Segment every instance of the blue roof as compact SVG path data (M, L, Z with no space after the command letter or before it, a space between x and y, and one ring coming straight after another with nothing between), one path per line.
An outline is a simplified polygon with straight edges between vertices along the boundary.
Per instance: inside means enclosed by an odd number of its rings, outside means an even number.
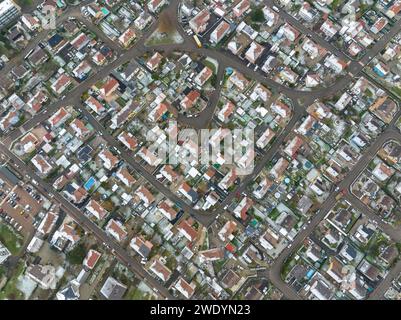
M48 43L52 48L58 45L63 39L63 37L61 35L57 34L53 35L48 41Z

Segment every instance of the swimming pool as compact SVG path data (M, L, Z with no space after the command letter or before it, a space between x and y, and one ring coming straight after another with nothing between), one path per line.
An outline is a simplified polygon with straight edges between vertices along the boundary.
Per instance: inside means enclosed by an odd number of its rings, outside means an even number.
M313 274L316 272L312 269L308 271L306 275L307 280L308 279L311 279L313 275Z
M97 181L92 177L91 176L85 184L84 183L84 188L86 191L90 190L95 183Z

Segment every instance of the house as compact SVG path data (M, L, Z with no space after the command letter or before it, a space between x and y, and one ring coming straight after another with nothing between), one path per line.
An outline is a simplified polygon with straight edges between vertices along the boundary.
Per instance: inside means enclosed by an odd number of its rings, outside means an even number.
M313 41L308 38L302 45L302 49L307 52L312 60L317 58L321 56L327 52L327 51L323 49Z
M98 51L93 55L92 60L96 65L100 66L104 65L104 64L106 61L106 56L105 56L99 51Z
M192 242L193 241L195 241L198 235L197 231L195 230L187 220L182 220L178 226L177 225L177 230L187 239Z
M205 66L201 71L195 78L194 81L197 85L202 86L210 79L213 74L213 72L209 67Z
M136 181L136 180L129 172L127 168L123 167L121 167L116 173L116 177L128 187L131 187Z
M169 220L171 221L175 219L177 217L178 211L173 208L174 204L169 200L165 200L161 202L160 202L158 206L159 211Z
M237 177L236 171L235 169L231 169L224 177L220 182L219 181L218 187L224 190L228 190L234 183L238 176Z
M305 83L306 87L311 88L318 86L321 82L322 79L321 78L319 75L320 74L307 74L305 81Z
M278 21L279 18L278 13L275 12L272 8L265 6L264 6L262 10L263 10L263 13L265 20L266 25L270 28L274 26Z
M316 10L314 10L308 2L303 2L299 11L299 14L301 18L307 22L312 22L316 16Z
M55 226L59 216L55 213L48 211L45 216L42 220L37 229L38 233L43 237L44 237L50 233L53 229Z
M365 299L368 293L367 289L366 289L362 280L360 279L354 279L350 284L350 286L348 290L350 294L359 300Z
M289 40L289 41L294 42L299 37L300 33L300 32L293 27L287 23L285 23L279 30L277 33L278 36L283 36Z
M100 115L101 114L106 110L104 106L95 98L93 96L89 96L86 100L85 102L87 106L91 109L96 112L96 114Z
M184 98L180 103L180 106L185 110L187 110L193 107L196 103L200 96L200 95L199 91L195 90L191 90Z
M28 108L33 112L31 113L37 113L48 100L49 98L47 94L42 90L40 90L34 94L28 101L27 104L26 102Z
M155 199L151 192L145 187L144 186L140 186L136 191L135 193L139 198L139 199L143 201L144 205L147 207L155 201Z
M108 78L108 79L102 86L99 90L100 93L103 99L107 99L109 96L113 94L115 90L119 87L119 83L115 78L111 77Z
M51 126L51 128L56 128L58 127L67 121L71 116L71 114L63 107L62 107L47 120Z
M28 59L29 62L32 66L37 67L41 65L46 62L49 58L45 50L44 50L38 46L29 56Z
M171 183L172 183L176 182L179 177L179 174L176 172L174 170L171 165L165 165L161 168L160 173L164 177Z
M394 245L389 245L380 253L379 257L384 263L388 265L392 265L395 260L397 259L398 255L398 250L396 246Z
M250 96L251 100L254 101L258 100L259 99L266 103L270 99L272 95L271 91L259 83L254 87L252 94Z
M118 140L124 144L124 146L128 148L129 150L134 151L137 146L138 146L138 142L137 140L131 133L123 131L123 132L120 133L118 137Z
M119 160L116 156L115 156L108 150L102 150L98 155L101 160L103 161L103 165L106 169L110 170L112 169L118 164Z
M139 29L140 30L144 30L152 21L152 17L149 13L145 12L143 12L135 19L134 23L135 27Z
M379 97L371 106L369 109L372 112L380 119L386 123L390 123L397 112L398 110L397 103L396 105L395 101L386 96L382 96L384 97Z
M390 178L395 172L395 170L389 166L384 163L385 162L381 162L376 165L377 166L373 169L372 174L381 182L383 182Z
M178 190L184 196L193 203L196 203L198 199L198 195L184 180L180 186Z
M119 242L124 241L126 238L128 234L127 233L124 226L123 227L122 223L111 218L106 226L106 232L114 238Z
M310 115L308 115L301 124L295 131L300 134L307 136L308 136L311 131L314 127L316 123L316 120Z
M338 27L334 25L334 23L330 20L328 19L321 25L320 30L321 31L325 34L327 38L333 38L338 32L339 31Z
M85 60L84 60L75 68L73 69L72 73L76 79L77 78L80 82L81 81L85 80L87 76L88 76L92 69L91 65Z
M287 118L290 117L291 113L291 109L288 105L284 103L280 100L276 100L271 106L272 111L276 113L283 118Z
M272 250L276 248L280 241L280 237L279 234L278 234L269 228L265 231L265 233L259 237L259 241L262 247L266 249L267 250Z
M230 25L224 20L220 22L220 23L211 34L210 37L210 42L214 44L218 44L230 31Z
M85 267L90 270L93 270L94 266L95 267L101 256L101 255L98 251L91 249L90 249L85 258L83 262L84 267Z
M227 221L226 223L218 233L218 235L221 241L224 242L230 241L234 238L233 233L236 231L237 227L237 223L234 221Z
M227 123L228 120L233 113L235 108L235 104L230 101L227 101L224 105L223 107L218 114L218 119L224 123Z
M89 136L91 132L80 119L76 118L70 123L70 126L78 137L83 139Z
M253 192L253 195L258 199L262 199L266 194L273 184L273 182L269 179L266 177L262 179L262 180L256 187Z
M220 247L221 248L206 249L208 250L199 251L199 259L201 263L206 262L211 262L223 259L225 255L224 248Z
M73 248L80 239L80 237L77 232L73 223L67 222L63 222L61 226L55 231L51 239L50 243L56 248L61 251L67 251Z
M233 9L233 13L235 17L239 18L240 17L247 12L250 8L250 1L248 0L241 0Z
M172 274L171 270L166 267L165 265L160 262L160 259L155 259L152 264L151 263L150 269L156 276L164 282L168 281Z
M26 275L31 279L37 283L39 284L39 285L43 290L54 289L56 288L57 281L56 274L56 269L51 265L43 265L38 264L34 265L30 265L26 270Z
M358 264L357 270L359 270L365 277L371 281L375 282L379 280L381 276L381 274L380 269L369 262L365 259L363 259L359 265Z
M248 49L245 54L245 58L250 62L254 64L255 64L257 60L262 54L265 48L261 45L256 42L253 41Z
M86 205L85 209L99 220L100 220L104 219L107 215L108 213L106 209L102 206L95 200L91 199L87 205Z
M166 0L150 0L147 5L149 10L153 13L155 13L159 11L166 3Z
M313 281L310 287L310 291L314 297L318 299L319 300L329 300L331 299L333 295L333 291L329 285L324 281L323 280L316 277Z
M294 158L296 154L303 144L303 140L299 136L295 136L292 140L288 142L287 146L285 147L284 152L285 153L291 158Z
M241 201L235 208L233 211L233 212L237 218L241 218L242 220L246 220L247 218L247 213L249 210L253 205L253 201L251 198L245 197L241 200Z
M46 161L42 155L38 154L36 154L31 160L32 163L37 169L41 174L46 175L52 171L53 167Z
M79 300L80 296L79 287L80 289L80 284L77 279L73 279L67 284L68 285L56 293L56 299L59 300L63 301L72 300ZM87 274L85 270L83 269L79 275L80 277L81 273L86 275Z
M39 140L38 139L32 132L28 132L22 139L21 137L20 144L25 154L31 153L32 152L36 150L36 146L39 144Z
M157 166L163 161L162 159L157 157L155 154L150 151L145 147L142 147L138 152L137 154L150 165L153 166Z
M252 145L252 147L250 147L246 148L246 152L244 153L238 161L237 164L238 167L243 169L244 170L251 170L252 167L253 169L253 163L255 155L255 152Z
M250 83L249 80L247 80L243 74L237 71L234 71L229 78L229 81L234 85L241 91L243 91L249 84Z
M373 25L370 30L372 33L376 34L380 32L388 23L388 20L384 17L380 17Z
M344 265L337 259L331 257L330 259L329 266L326 272L332 278L338 283L341 283L343 280L345 276L345 275L343 272Z
M189 299L192 297L195 292L196 286L193 282L190 284L187 282L181 277L180 277L176 283L174 287L186 298Z
M257 147L262 149L266 147L273 138L275 136L275 132L270 128L267 128L259 138L256 142L256 145Z
M100 291L100 292L106 299L111 300L122 300L123 297L127 289L128 288L124 285L120 283L115 279L114 278L109 276L103 285Z
M130 242L130 247L139 254L143 258L147 259L153 247L153 245L150 241L146 240L141 236L136 236L132 238Z
M55 80L51 86L51 88L57 95L61 95L72 83L72 78L67 75L63 73Z
M189 25L193 32L197 34L202 33L207 30L206 29L210 18L210 13L208 9L204 9L201 11L194 17L189 21Z
M336 73L340 73L347 67L347 63L342 60L339 59L339 58L332 54L325 59L325 66L331 69Z
M156 107L151 110L148 115L148 120L152 122L155 122L161 119L162 116L168 111L168 107L166 103L159 103Z
M233 291L233 287L235 287L239 285L241 278L236 272L231 269L229 269L224 276L221 281L222 286Z
M86 198L88 196L88 192L82 187L79 186L74 183L66 186L66 188L64 191L64 192L70 200L77 204L79 204L83 202Z
M155 71L159 66L163 58L163 57L160 53L156 52L155 52L151 58L147 61L146 65L151 71Z
M21 22L31 31L35 31L41 26L40 21L37 17L30 14L23 14L21 18Z
M280 179L289 165L289 162L285 159L282 156L275 164L270 171L271 176L275 179L278 180Z
M129 47L130 44L135 40L136 36L135 30L133 28L129 27L124 33L122 33L118 39L121 45L125 48Z
M400 14L401 8L401 1L399 0L397 0L393 2L393 3L390 7L385 13L387 17L391 19L395 17L399 12Z
M70 43L78 52L88 45L91 40L90 39L87 35L81 32L81 33L76 36Z

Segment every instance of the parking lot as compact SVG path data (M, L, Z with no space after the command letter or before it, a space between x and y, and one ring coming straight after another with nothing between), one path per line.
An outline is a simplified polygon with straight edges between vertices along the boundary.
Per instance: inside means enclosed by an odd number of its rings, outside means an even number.
M41 203L43 201L40 195L35 192L32 187L26 186L27 187L15 186L10 189L10 185L5 182L5 186L1 190L9 190L9 193L4 193L0 203L0 213L4 220L16 230L25 236L32 233L34 229L33 223L35 218L42 209Z

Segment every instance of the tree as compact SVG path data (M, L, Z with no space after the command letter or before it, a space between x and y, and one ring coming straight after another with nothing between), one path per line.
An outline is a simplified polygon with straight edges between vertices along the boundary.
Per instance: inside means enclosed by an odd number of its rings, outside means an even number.
M67 260L72 264L77 265L82 264L87 252L85 246L82 244L77 244L71 251L67 253Z
M263 10L259 8L257 8L252 11L251 16L252 21L256 22L260 22L260 23L265 21Z

